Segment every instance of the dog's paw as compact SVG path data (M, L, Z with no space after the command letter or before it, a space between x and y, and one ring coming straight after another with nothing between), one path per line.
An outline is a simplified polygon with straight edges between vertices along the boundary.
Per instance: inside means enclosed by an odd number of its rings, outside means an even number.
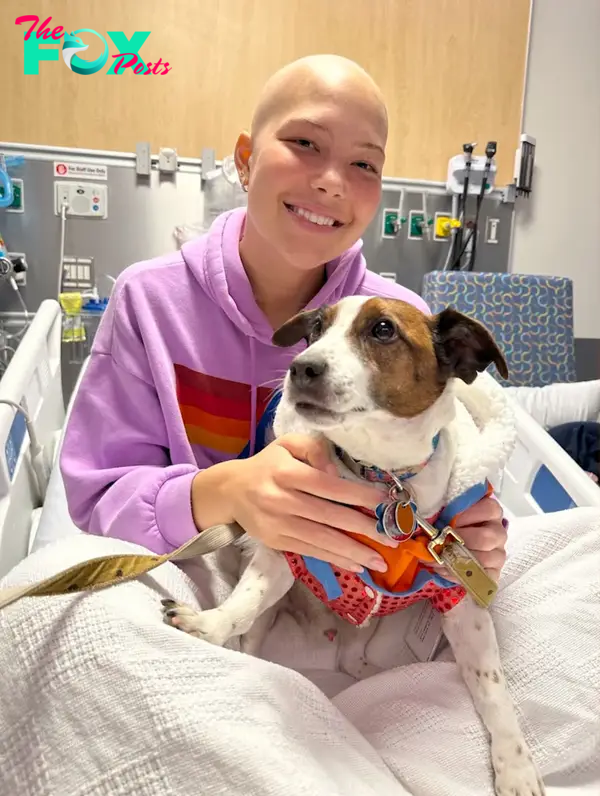
M167 623L176 628L191 635L204 640L217 646L223 646L235 632L235 627L219 609L213 609L205 611L199 611L187 605L170 600L162 600L164 618Z
M522 739L512 739L492 746L492 760L495 776L495 790L496 796L545 796L545 790L542 779L533 760L531 753Z

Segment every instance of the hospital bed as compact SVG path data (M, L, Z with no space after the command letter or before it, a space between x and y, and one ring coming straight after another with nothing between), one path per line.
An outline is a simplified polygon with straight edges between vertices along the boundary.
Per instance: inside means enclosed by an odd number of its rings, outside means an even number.
M31 552L57 539L80 533L69 518L63 485L57 462L62 433L68 414L64 409L60 362L61 340L61 311L57 302L48 300L41 305L0 383L0 443L3 454L0 458L0 578ZM497 492L509 519L554 511L575 506L600 506L600 490L556 443L524 410L515 405L519 442L508 465L496 481ZM29 415L49 468L48 482L38 486L31 454L31 444L24 419L11 405L2 404L3 400L19 403ZM79 379L85 370L84 362Z

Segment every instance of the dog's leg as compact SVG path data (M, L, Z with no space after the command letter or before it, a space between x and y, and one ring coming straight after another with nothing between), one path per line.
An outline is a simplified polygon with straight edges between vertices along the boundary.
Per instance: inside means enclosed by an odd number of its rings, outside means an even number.
M257 617L273 606L289 591L294 581L293 575L283 555L262 545L259 545L234 590L225 602L217 608L204 611L197 610L170 600L163 600L165 621L179 629L219 646L223 645L232 637L244 635L249 631Z
M457 663L473 700L476 709L490 735L491 745L491 756L495 777L495 791L498 796L542 796L545 792L543 784L519 726L516 710L509 693L502 669L495 629L489 611L480 608L468 595L455 607L444 615L443 626Z

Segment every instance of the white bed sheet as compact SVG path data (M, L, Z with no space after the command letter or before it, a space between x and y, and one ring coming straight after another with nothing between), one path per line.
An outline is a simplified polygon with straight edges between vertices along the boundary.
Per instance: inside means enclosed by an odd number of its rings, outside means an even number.
M231 589L209 556L186 573L168 563L139 581L91 594L25 599L0 613L0 793L26 793L30 796L187 796L227 794L234 796L370 796L492 796L487 738L446 648L437 662L399 666L405 655L395 616L378 621L372 633L362 635L363 655L382 672L356 682L339 670L345 654L340 644L282 614L271 633L263 660L220 649L176 631L161 621L160 599L166 595L206 608L222 601ZM493 611L507 677L528 742L546 780L549 796L596 796L600 791L600 624L600 510L578 509L569 512L517 520L510 531L510 554ZM91 556L136 549L125 542L82 535L44 547L13 570L0 586L28 583ZM327 682L329 695L314 685Z

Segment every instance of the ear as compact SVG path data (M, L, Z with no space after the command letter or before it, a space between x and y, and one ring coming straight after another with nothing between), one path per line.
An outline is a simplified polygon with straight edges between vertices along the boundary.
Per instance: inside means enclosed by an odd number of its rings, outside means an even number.
M250 134L244 130L238 137L234 151L234 159L241 185L247 184L249 175L249 163L252 152L252 140Z
M484 325L451 308L447 308L433 318L435 349L442 372L448 377L456 377L471 385L478 373L485 370L493 362L504 379L508 378L508 370L505 358L491 335Z
M293 317L277 330L274 334L272 340L273 344L280 347L290 347L295 345L303 339L307 340L318 319L321 317L321 311L317 309L315 310L302 312Z

